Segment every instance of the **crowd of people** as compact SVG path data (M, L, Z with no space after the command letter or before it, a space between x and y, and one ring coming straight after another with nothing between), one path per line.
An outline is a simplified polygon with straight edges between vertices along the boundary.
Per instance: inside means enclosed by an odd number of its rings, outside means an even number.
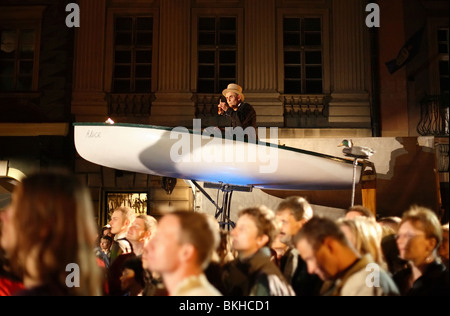
M26 178L15 187L10 205L0 212L0 295L35 296L238 296L420 296L449 295L448 261L449 257L448 224L442 225L434 212L426 207L414 206L404 212L402 218L390 217L378 219L364 207L358 206L348 209L344 217L337 220L316 216L311 205L303 197L291 197L282 201L274 211L262 205L239 210L235 227L230 232L222 230L214 217L199 212L176 210L164 214L158 220L148 215L137 215L129 207L119 207L110 214L110 222L99 231L95 221L89 190L71 174L58 172L40 172Z

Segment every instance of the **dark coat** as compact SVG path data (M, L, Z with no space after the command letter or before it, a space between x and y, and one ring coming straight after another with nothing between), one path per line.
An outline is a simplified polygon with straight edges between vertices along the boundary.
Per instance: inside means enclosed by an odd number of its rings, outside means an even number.
M225 291L224 295L237 296L293 296L295 294L292 288L281 273L277 266L270 260L270 256L264 253L264 249L260 249L256 254L249 258L244 260L237 259L224 266L223 279Z
M307 264L301 257L298 253L293 253L291 248L281 257L280 263L280 268L283 273L290 283L295 292L297 296L319 296L320 292L323 282L317 275L313 274L309 274L307 270ZM289 279L286 275L287 271L285 271L290 261L294 260L293 256L297 256L297 266L293 274Z
M225 112L225 116L229 117L231 120L231 127L235 128L236 127L241 127L245 130L248 127L252 127L256 130L256 113L254 109L250 104L246 103L241 103L235 112L231 107Z
M394 280L399 288L401 295L410 296L446 296L450 295L449 286L449 272L443 264L434 261L427 266L421 277L418 278L414 283L411 288L408 288L408 282L412 273L411 267L400 271L394 275Z

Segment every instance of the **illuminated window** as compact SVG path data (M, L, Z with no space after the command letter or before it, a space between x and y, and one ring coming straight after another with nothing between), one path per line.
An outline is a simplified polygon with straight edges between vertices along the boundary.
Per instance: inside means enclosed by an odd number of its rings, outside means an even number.
M106 213L108 217L111 214L113 210L119 207L124 206L134 209L136 215L144 214L144 215L148 214L148 192L106 192Z

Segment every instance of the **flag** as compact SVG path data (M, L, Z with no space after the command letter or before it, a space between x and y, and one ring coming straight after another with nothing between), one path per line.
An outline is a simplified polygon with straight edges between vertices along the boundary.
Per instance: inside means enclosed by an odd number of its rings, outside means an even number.
M394 73L405 65L418 54L421 45L423 34L425 29L425 25L413 35L403 46L399 52L396 58L390 61L386 62L386 65L390 74Z

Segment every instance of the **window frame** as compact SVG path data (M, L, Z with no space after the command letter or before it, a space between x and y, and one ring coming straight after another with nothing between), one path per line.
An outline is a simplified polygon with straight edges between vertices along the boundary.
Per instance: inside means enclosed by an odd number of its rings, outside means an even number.
M147 94L154 93L157 89L158 60L159 46L159 10L156 8L131 8L116 7L112 8L109 8L107 12L105 53L104 78L104 91L108 93L129 94ZM153 23L152 54L151 87L150 91L144 93L140 92L119 92L113 91L113 84L114 64L115 66L114 57L115 47L114 43L115 27L115 17L127 17L129 16L138 17L153 17Z
M191 89L194 93L210 95L217 94L208 92L209 93L198 92L198 69L199 65L198 60L198 19L201 17L212 17L216 18L221 17L236 17L236 37L237 35L236 44L236 83L242 83L244 76L244 35L243 12L243 8L219 8L213 9L199 8L195 8L192 10L191 25L191 36L192 40L191 49ZM221 65L214 65L216 67Z
M429 58L434 61L430 64L429 73L429 94L434 95L441 95L440 86L440 74L439 63L442 59L438 46L438 38L437 34L438 30L444 28L449 29L448 19L442 19L434 18L428 20L428 40L429 38L428 54ZM447 56L448 59L448 53Z
M329 9L325 8L310 9L302 8L282 8L277 10L277 26L278 66L278 87L281 94L285 94L285 77L284 46L284 18L317 18L317 17L321 18L322 24L322 93L308 93L308 92L297 94L291 94L294 95L323 95L330 94L331 90L331 74L330 61L331 57L330 52L330 32Z
M115 195L134 195L138 194L140 195L145 194L147 198L145 202L146 213L137 213L136 209L131 206L130 207L134 210L136 215L141 214L154 216L150 212L151 198L149 190L145 188L141 188L121 190L116 188L102 188L102 192L101 211L98 219L101 225L105 225L109 223L111 213L112 213L113 209L109 209L109 196L114 194Z
M34 53L33 62L33 69L31 77L32 82L30 90L11 90L3 91L0 93L17 94L25 94L38 91L39 85L40 52L42 21L43 13L46 6L28 6L24 7L0 7L0 28L5 29L15 29L16 31L20 29L34 29L35 31ZM15 71L14 76L19 74Z

